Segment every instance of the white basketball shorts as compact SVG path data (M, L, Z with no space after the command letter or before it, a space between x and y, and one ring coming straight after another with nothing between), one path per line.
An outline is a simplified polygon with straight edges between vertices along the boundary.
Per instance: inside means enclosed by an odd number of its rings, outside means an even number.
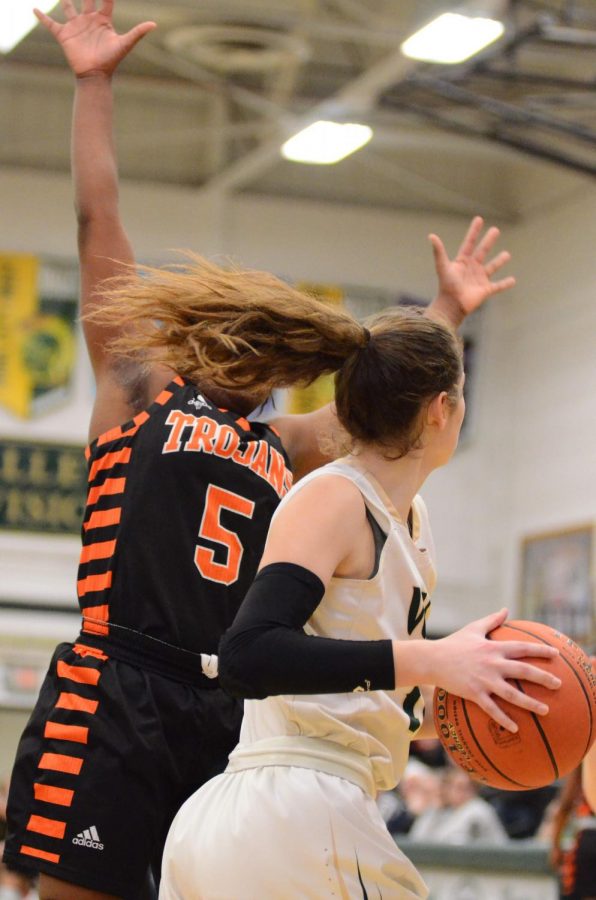
M313 769L284 765L271 765L224 773L209 781L184 804L172 824L164 852L160 900L321 900L325 898L403 900L428 897L428 890L413 865L396 846L383 821L372 797L347 779Z

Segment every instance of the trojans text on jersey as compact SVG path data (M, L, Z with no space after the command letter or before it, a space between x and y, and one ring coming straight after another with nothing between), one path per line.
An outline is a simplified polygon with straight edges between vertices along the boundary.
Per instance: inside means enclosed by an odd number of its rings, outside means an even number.
M232 460L239 465L247 467L270 484L281 499L292 485L292 474L288 471L282 454L264 440L242 439L234 428L226 424L219 423L207 415L196 416L174 408L168 415L165 424L170 426L170 433L162 448L162 453L185 452L201 452Z

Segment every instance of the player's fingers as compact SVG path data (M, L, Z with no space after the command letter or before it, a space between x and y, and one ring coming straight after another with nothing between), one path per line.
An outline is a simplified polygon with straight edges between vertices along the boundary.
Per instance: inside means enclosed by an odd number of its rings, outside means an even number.
M62 3L61 3L63 11L67 19L75 18L78 14L72 0L62 0Z
M498 611L473 622L471 627L477 632L484 635L503 624L508 616L508 608L503 608Z
M543 668L519 661L509 661L505 671L506 677L512 679L517 679L534 682L550 689L558 689L561 685L561 679L552 673Z
M54 35L57 35L62 26L57 22L35 7L33 10L35 16L48 31Z
M518 726L502 709L492 698L490 695L484 695L476 700L476 702L490 718L507 730L514 733L518 732Z
M95 12L95 0L82 0L81 11L84 14L89 14Z
M100 11L102 15L106 16L106 17L111 19L113 11L114 0L103 0L102 6Z
M549 710L547 704L525 693L509 681L504 681L501 685L496 687L492 693L511 704L519 707L535 714L543 716L547 714Z
M495 257L485 265L485 270L488 276L491 276L503 266L511 260L511 254L507 251L502 251Z
M156 23L151 21L147 21L136 26L121 37L128 51L132 49L145 35L157 27Z
M474 253L474 257L480 262L483 262L486 256L493 246L499 236L500 232L498 228L492 225L488 230L478 245Z
M479 216L475 216L472 221L458 251L457 256L463 255L467 256L471 255L474 249L476 242L484 224L484 220Z
M506 278L493 283L492 282L491 289L491 296L495 294L503 292L508 290L515 286L516 282L516 278L514 276L510 276Z
M538 658L553 659L559 655L559 649L550 645L536 642L512 641L505 641L500 643L500 647L507 658L512 659L527 658L531 657Z
M439 236L431 233L428 237L431 243L436 269L439 270L447 264L448 260L448 256L443 243Z

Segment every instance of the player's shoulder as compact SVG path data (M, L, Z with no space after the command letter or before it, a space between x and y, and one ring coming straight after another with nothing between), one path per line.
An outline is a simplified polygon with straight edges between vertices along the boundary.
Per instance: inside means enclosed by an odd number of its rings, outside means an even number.
M334 516L341 514L351 518L360 513L365 516L365 508L363 495L353 478L347 473L340 471L332 464L322 467L306 476L296 483L284 499L282 506L292 507L295 511L304 510L315 512L321 517Z

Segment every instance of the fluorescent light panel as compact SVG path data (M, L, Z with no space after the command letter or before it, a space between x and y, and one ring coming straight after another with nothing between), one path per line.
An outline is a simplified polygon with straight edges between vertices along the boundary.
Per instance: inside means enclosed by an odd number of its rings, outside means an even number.
M39 23L32 11L34 5L43 12L47 13L57 5L57 0L37 0L36 4L33 0L3 0L0 10L0 53L7 54Z
M292 137L282 145L281 153L287 159L298 162L312 164L334 164L364 146L372 138L372 131L368 126L352 123L339 123L321 120L310 125Z
M444 13L406 40L401 46L402 53L411 58L431 62L453 64L464 61L500 37L504 31L504 25L496 20L480 17L470 17L454 13Z

